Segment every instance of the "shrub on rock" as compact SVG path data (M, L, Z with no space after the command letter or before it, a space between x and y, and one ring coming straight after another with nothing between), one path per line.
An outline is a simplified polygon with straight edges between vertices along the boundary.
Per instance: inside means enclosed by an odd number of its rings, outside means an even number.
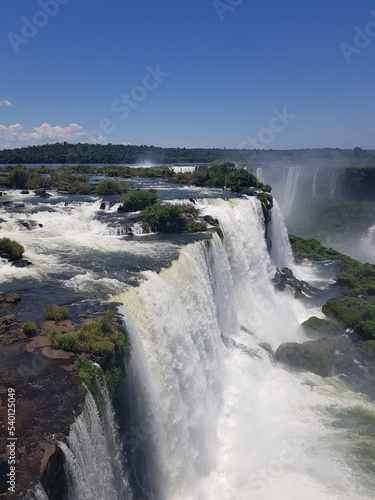
M130 192L125 195L123 201L123 205L119 209L120 211L131 212L142 210L151 205L155 204L158 200L158 196L155 189L150 189L146 191L137 190Z
M43 310L43 315L46 320L59 321L65 320L69 318L69 311L66 307L55 305L57 304L51 304L46 306Z
M24 247L18 243L7 238L2 238L0 241L0 256L9 260L10 261L16 261L21 259L24 251Z

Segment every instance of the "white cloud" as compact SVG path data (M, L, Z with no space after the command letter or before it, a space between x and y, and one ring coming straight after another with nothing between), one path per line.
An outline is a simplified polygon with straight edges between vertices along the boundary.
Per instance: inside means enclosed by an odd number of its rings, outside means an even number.
M73 123L66 127L54 126L44 123L30 132L25 131L21 124L17 123L8 127L0 124L0 149L22 147L32 145L40 145L48 143L64 142L75 143L90 143L94 142L100 144L107 144L107 137L101 136L95 139L86 132L83 127L77 124Z
M3 98L3 99L0 100L0 106L4 106L11 107L12 105L10 101Z

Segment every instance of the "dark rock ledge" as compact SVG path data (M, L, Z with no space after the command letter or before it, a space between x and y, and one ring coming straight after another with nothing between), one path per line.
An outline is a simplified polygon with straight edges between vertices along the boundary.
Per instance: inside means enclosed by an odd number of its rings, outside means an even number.
M81 382L74 362L75 356L70 353L51 349L46 336L36 336L31 339L24 335L16 314L21 306L19 297L15 295L0 293L0 397L1 401L0 418L2 431L0 435L0 494L7 492L6 475L9 471L7 441L8 434L7 423L7 392L10 387L15 388L16 412L15 438L17 436L16 449L16 494L8 497L24 499L27 491L40 481L51 500L60 500L64 496L66 485L64 470L64 456L57 443L67 437L71 425L83 409L86 392Z

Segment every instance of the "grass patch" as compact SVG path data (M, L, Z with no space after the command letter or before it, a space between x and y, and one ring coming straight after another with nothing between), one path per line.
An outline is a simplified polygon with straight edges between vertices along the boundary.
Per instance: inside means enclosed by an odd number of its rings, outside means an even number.
M77 364L80 370L79 374L82 380L87 386L92 393L97 398L96 377L100 375L104 378L109 392L114 398L117 394L124 369L124 359L128 352L127 332L124 326L114 324L114 312L108 309L104 314L100 321L92 322L83 325L76 331L65 333L59 333L55 331L49 334L49 339L53 348L76 353L81 355L77 358ZM87 357L92 357L102 364L100 368L95 366Z
M51 304L46 306L43 310L43 314L45 319L48 320L56 321L60 321L68 319L70 315L69 311L66 307L55 305L57 304Z
M36 324L33 322L28 322L24 324L23 323L22 331L27 335L32 335L36 333Z

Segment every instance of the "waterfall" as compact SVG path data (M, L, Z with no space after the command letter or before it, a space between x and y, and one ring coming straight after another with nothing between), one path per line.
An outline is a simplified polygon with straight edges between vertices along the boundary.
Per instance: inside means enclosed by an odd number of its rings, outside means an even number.
M43 487L39 481L32 490L28 490L26 493L25 500L49 500L47 495Z
M329 187L329 199L331 200L335 198L337 194L337 188L338 174L338 170L336 169L335 168L332 172Z
M274 199L270 225L269 234L272 244L270 253L272 261L276 267L280 268L285 267L291 268L293 264L293 255L289 241L288 234L281 211L276 199Z
M292 211L293 205L295 199L298 186L298 181L300 172L302 167L290 167L288 171L285 187L284 197L282 207L283 205L283 211L284 215L288 215Z
M255 174L258 180L263 183L264 182L263 179L263 169L262 167L258 167L256 168L256 172Z
M320 167L317 167L314 174L312 186L312 196L315 197L317 196L317 188L318 172L319 174Z
M71 427L67 442L59 444L66 458L66 470L68 478L69 500L90 500L94 498L100 499L127 500L132 498L127 477L122 464L122 452L115 422L114 415L107 391L103 384L99 384L102 418L100 418L96 404L90 393L87 394L83 412L75 421Z
M360 243L360 249L362 254L361 257L371 263L375 263L375 224L369 228L366 235L361 238Z
M158 274L147 270L141 285L115 297L115 301L124 304L120 308L129 333L132 348L129 371L134 400L132 404L132 428L126 440L132 448L135 475L144 496L151 500L272 499L293 500L322 498L329 500L372 497L359 494L356 479L342 457L342 434L327 429L333 419L323 408L337 408L342 412L347 402L338 398L345 393L342 385L335 391L334 386L311 374L299 375L290 373L274 363L260 343L267 341L275 348L284 340L298 340L298 324L313 315L320 315L319 310L307 308L288 293L275 291L270 279L275 270L266 248L264 222L259 201L253 197L249 199L213 200L197 200L196 205L204 213L218 219L224 235L223 243L215 233L210 241L200 241L182 248L179 259ZM276 207L273 230L278 241L283 241L285 234L283 227L278 226L278 212Z

